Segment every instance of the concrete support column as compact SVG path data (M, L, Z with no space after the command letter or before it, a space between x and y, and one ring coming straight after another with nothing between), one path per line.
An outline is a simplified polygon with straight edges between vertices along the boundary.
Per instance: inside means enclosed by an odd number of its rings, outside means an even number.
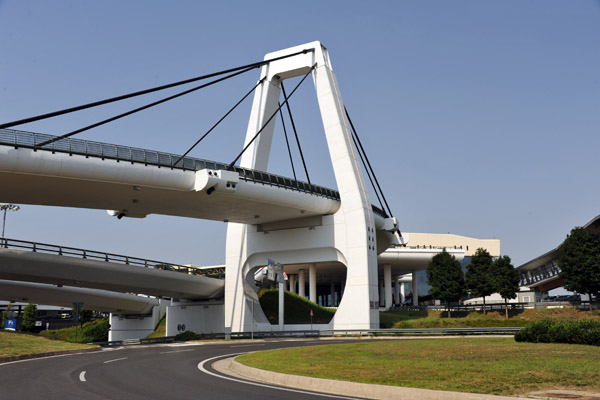
M293 274L289 274L288 277L290 285L290 292L295 293L297 293L296 288L296 279L297 275Z
M385 289L384 287L385 295L385 307L386 309L390 309L392 305L392 283L391 268L391 264L385 264L384 267L384 283Z
M384 282L383 280L379 280L379 307L383 307L384 305L385 298L384 295Z
M412 274L412 281L413 301L413 305L418 305L418 298L417 279L417 275L416 271L413 271Z
M316 264L311 264L309 267L309 300L316 303L317 302L316 271Z
M298 289L299 289L298 293L300 297L304 298L306 297L305 292L305 270L300 268L298 276L299 280L299 285Z
M396 275L393 280L395 285L395 303L398 307L401 303L400 296L400 288L399 277L400 276Z
M405 300L406 296L405 285L403 281L400 285L401 300L400 298L400 300L402 304Z

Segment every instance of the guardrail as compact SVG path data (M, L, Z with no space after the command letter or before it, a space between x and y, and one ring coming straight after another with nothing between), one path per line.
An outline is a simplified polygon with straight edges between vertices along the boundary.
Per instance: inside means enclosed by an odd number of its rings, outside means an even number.
M261 338L277 338L281 337L298 338L344 337L367 337L422 336L457 336L480 335L513 335L521 329L520 327L494 327L484 328L441 328L407 329L347 330L313 330L279 331L237 332L227 335L223 333L213 333L199 336L205 339L238 339ZM91 343L107 347L159 343L171 343L177 341L175 336L157 338L124 340L107 342L97 342Z
M310 330L288 331L247 332L231 333L229 337L239 339L252 337L257 338L280 337L334 337L338 336L347 337L378 337L401 336L430 336L483 335L513 335L521 329L520 327L485 327L481 328L434 328L412 329L387 329L365 330ZM224 337L226 335L220 334Z
M203 271L197 268L170 263L115 254L96 251L63 246L41 243L12 239L4 238L0 240L0 248L10 249L27 250L38 253L52 254L64 256L122 264L138 267L142 267L173 271L202 276L208 276Z
M113 341L108 341L92 342L88 344L93 344L98 345L104 347L111 347L131 345L151 344L164 343L172 343L176 340L174 336L170 336L166 337L159 337L151 338L133 339Z

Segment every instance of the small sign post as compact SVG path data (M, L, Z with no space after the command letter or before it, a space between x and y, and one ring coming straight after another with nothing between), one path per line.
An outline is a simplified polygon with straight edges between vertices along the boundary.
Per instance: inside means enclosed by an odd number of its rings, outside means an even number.
M284 303L285 283L285 279L283 271L283 265L278 263L277 264L277 276L279 284L279 330L282 331L284 330Z
M312 332L313 329L313 316L314 316L312 308L310 310L311 329Z

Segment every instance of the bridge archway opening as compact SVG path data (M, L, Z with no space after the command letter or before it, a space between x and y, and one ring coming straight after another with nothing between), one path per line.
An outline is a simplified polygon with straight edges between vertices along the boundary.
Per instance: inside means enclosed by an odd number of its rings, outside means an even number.
M341 262L333 261L312 264L308 263L290 264L283 266L286 278L285 291L301 297L320 306L333 309L334 313L342 300L347 278L347 267ZM245 280L252 289L256 295L254 314L255 319L262 320L261 315L270 314L263 309L258 295L262 289L278 289L278 283L267 279L267 266L256 266L248 270ZM286 325L303 324L310 324L310 318L308 311L305 315L294 315L294 321L302 320L300 322L286 323ZM311 268L314 268L314 274L311 280ZM329 324L331 320L318 322ZM266 301L277 301L275 298Z

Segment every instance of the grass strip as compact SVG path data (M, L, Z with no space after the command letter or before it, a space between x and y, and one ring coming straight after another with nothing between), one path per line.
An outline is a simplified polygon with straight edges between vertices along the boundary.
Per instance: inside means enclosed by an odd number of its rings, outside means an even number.
M82 349L96 347L91 345L85 345L54 340L34 335L4 331L0 331L0 358L32 354L44 353L57 351Z
M564 308L540 309L510 310L510 318L506 319L503 311L488 311L486 315L481 312L452 312L452 318L447 318L445 312L432 310L410 311L389 311L380 313L380 324L382 328L406 329L415 328L464 328L495 327L522 327L533 321L550 319L559 321L589 319L600 320L600 311L592 312L584 311L571 307Z
M161 320L155 330L152 334L147 337L149 338L154 338L165 337L166 335L166 316L161 319Z
M338 380L439 390L506 395L519 395L534 391L557 389L572 389L600 392L600 348L594 346L529 343L519 343L507 338L466 338L459 339L368 342L345 344L335 344L257 352L237 357L238 361L249 366L283 373Z

